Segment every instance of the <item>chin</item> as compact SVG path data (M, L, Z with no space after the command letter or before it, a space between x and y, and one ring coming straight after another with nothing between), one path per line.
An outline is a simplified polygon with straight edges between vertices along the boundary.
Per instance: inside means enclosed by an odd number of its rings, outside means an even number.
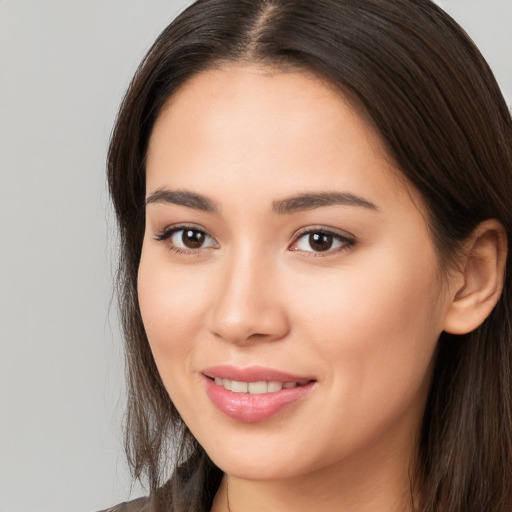
M249 460L244 457L230 457L225 454L218 459L212 458L213 462L225 473L231 476L239 479L257 481L272 481L296 476L296 474L290 472L290 465L276 463L276 460L260 460L262 458Z
M268 442L264 447L255 438L236 441L203 445L208 455L217 467L227 474L240 479L256 481L273 481L296 477L318 470L326 461L320 457L309 457L299 447L288 442L284 439L277 443ZM229 442L229 448L226 447Z

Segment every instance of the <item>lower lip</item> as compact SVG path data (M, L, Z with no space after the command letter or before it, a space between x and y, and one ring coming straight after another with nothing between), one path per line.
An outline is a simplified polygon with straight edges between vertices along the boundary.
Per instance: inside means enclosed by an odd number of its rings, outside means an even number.
M204 377L206 391L210 399L217 408L226 415L234 419L245 422L256 422L265 420L273 416L285 408L302 399L311 391L315 383L314 381L310 382L306 384L272 393L257 394L241 393L237 393L226 390L224 387L218 385L210 378Z

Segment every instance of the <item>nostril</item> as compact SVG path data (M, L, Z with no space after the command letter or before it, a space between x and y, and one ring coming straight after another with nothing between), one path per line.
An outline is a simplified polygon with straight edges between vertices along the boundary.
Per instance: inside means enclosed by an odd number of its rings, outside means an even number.
M269 336L268 334L258 333L254 333L249 336L248 339L258 339L265 338Z

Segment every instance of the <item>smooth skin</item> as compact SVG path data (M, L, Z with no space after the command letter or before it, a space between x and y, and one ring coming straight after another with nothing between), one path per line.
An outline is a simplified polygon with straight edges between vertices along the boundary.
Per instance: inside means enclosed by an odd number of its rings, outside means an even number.
M231 512L291 511L382 512L410 510L409 473L414 471L418 435L429 386L436 343L442 330L460 333L474 329L490 313L500 294L507 243L500 224L491 220L478 227L456 269L442 269L425 218L421 197L400 175L373 129L338 91L311 75L248 65L231 65L196 75L170 98L157 120L148 149L146 227L138 280L140 308L150 345L165 387L189 428L215 463L226 473L212 510L227 511L226 480ZM312 378L317 381L308 395L265 421L247 423L226 416L214 406L205 392L203 369L226 364L244 368L257 365ZM298 196L314 194L322 200L288 201Z

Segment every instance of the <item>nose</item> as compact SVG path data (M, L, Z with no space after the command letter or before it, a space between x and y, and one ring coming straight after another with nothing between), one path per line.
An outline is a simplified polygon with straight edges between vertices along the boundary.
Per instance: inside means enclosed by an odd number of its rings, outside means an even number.
M216 291L208 319L208 328L215 335L235 344L253 343L260 341L274 341L284 338L290 330L285 298L280 290L273 262L266 262L254 255L238 255L225 262L216 279Z

